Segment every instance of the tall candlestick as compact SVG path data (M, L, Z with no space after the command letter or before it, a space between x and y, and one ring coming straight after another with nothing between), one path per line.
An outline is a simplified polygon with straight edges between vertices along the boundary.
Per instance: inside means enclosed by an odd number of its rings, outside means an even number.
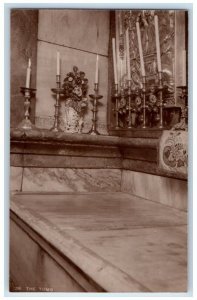
M154 17L155 28L155 32L156 46L157 60L158 72L161 72L162 71L161 66L161 62L160 47L159 31L158 21L158 17L156 14Z
M130 80L131 80L131 76L130 63L130 56L129 41L129 31L127 28L126 33L126 51L127 67L127 79Z
M143 54L142 47L141 38L141 34L140 29L139 22L136 22L137 35L138 41L139 53L140 57L141 73L144 78L145 74L145 70L144 63Z
M182 70L183 74L182 75L182 86L186 86L186 50L183 50L182 55Z
M26 75L26 88L29 88L30 87L30 83L31 71L31 60L29 57L28 64Z
M96 64L95 77L95 84L98 84L98 68L99 58L98 53L96 59Z
M112 38L112 44L113 56L113 60L114 74L114 80L115 84L118 84L117 75L117 70L116 55L116 49L115 42L115 38Z
M60 54L58 50L57 55L57 75L60 75Z
M122 87L123 82L122 81L123 77L122 79L123 75L123 62L121 58L120 60L120 86Z

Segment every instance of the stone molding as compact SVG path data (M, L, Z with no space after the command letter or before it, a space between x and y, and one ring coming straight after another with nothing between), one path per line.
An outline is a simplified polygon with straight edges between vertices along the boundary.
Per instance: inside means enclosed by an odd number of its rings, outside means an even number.
M122 169L135 171L180 179L187 179L187 174L169 172L168 170L161 169L159 165L159 160L160 138L141 138L139 137L131 138L112 136L99 135L95 136L86 134L73 134L62 132L55 133L48 130L38 130L24 131L17 129L11 129L11 166L18 167L31 167L54 168L80 168L99 169L103 168L114 169Z

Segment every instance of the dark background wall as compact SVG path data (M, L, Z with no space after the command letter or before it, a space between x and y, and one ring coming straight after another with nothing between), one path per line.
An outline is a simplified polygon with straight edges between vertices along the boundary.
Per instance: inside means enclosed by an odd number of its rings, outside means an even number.
M10 74L11 88L11 103L10 107L11 113L11 127L16 127L22 120L24 116L24 108L23 103L24 99L20 91L20 86L25 86L26 76L26 70L28 62L28 58L31 58L32 62L31 88L36 88L36 73L37 45L38 23L38 10L12 9L10 17L11 21L11 38L10 42L11 54L11 70ZM31 106L31 119L34 123L35 115L35 99L32 99Z

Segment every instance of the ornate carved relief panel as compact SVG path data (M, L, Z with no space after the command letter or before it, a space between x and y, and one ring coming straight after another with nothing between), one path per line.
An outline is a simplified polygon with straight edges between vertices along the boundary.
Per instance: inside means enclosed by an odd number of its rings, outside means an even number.
M187 86L187 43L186 39L187 17L187 12L178 10L117 10L115 13L115 33L112 32L112 37L114 36L116 40L117 73L120 98L119 106L111 105L112 113L111 112L110 126L116 126L116 129L141 128L159 128L161 117L161 113L160 106L162 105L162 118L164 118L162 127L169 128L180 121L181 113L181 109L185 104L180 96L180 91L177 86ZM158 86L160 85L159 78L156 43L155 20L155 15L158 15L158 24L161 66L162 76L162 104L159 100ZM146 82L145 87L146 98L144 108L142 107L143 97L143 89L144 89L140 58L138 37L136 27L137 21L139 24L145 72L145 78ZM128 81L128 72L126 52L127 45L125 35L128 30L129 40L129 55L131 80L129 88ZM131 93L131 105L128 104L128 91L130 87ZM115 120L117 117L117 108L118 106L119 125ZM143 110L146 114L146 120L144 120ZM131 110L130 116L128 111ZM129 118L133 120L129 122ZM125 98L125 103L122 99ZM112 76L112 82L114 81Z

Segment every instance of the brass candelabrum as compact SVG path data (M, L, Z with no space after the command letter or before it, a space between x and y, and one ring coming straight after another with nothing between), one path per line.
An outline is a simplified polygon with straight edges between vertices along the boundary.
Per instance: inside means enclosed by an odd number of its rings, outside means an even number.
M56 93L56 102L54 106L55 108L54 120L54 124L52 128L50 130L54 132L59 132L63 130L60 127L60 96L63 95L64 95L64 90L65 89L61 88L61 77L60 75L56 75L56 88L52 88L51 90L55 95Z
M93 101L93 106L92 110L93 114L92 122L92 126L89 132L88 133L92 135L98 135L100 134L97 129L97 107L99 102L98 101L98 100L103 98L103 96L98 94L99 90L98 87L98 83L95 83L94 85L94 89L95 93L90 95L89 95L91 99L92 103Z
M36 89L29 88L25 87L21 87L20 89L22 94L23 94L25 100L24 101L24 118L20 124L18 126L19 129L30 130L30 129L34 129L36 128L34 124L30 121L30 112L31 98L35 96Z
M143 76L142 79L142 86L143 102L143 123L142 128L144 128L145 130L146 126L146 76Z
M181 111L181 121L173 127L176 129L187 130L188 126L188 87L184 85L185 86L177 86L177 88L181 90L181 93L180 98L182 99L183 103L183 105Z
M128 127L129 129L132 128L132 124L131 115L132 112L131 99L132 94L131 89L131 80L128 80L128 90L127 94L128 100Z
M163 87L162 76L162 72L158 72L159 78L159 84L158 88L159 94L159 100L160 120L159 128L161 128L162 130L163 126Z
M114 124L115 129L118 130L124 128L130 129L138 127L143 129L152 128L153 126L162 129L164 128L163 111L164 105L163 94L164 90L162 78L162 72L158 72L158 82L156 86L152 89L147 87L147 77L145 76L142 77L142 86L138 89L132 90L131 80L127 80L127 85L124 89L122 85L120 88L120 92L118 92L118 84L115 84L114 94L112 98L114 103L113 109L115 117ZM124 121L127 120L127 122Z
M113 98L115 102L115 108L113 109L115 112L115 129L119 129L119 100L120 96L118 92L118 85L116 82L114 88L114 93Z

